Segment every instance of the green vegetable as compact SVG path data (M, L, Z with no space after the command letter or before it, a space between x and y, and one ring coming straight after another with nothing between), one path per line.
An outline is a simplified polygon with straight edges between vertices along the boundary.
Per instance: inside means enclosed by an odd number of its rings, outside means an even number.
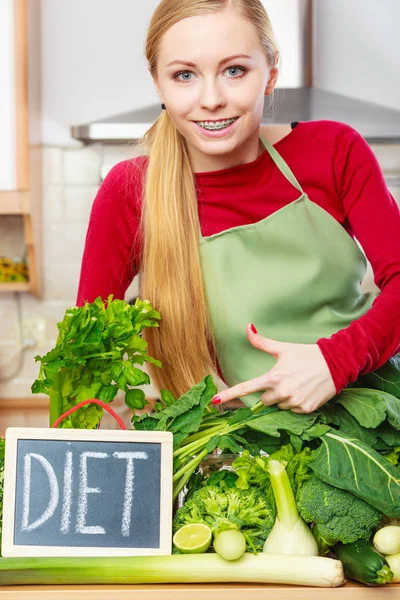
M349 491L369 504L387 516L394 517L400 516L400 471L391 462L374 450L356 439L348 437L342 434L331 431L321 437L322 444L314 453L310 466L316 476L334 486Z
M174 403L161 402L163 408L152 415L134 416L133 420L135 429L171 431L174 435L174 500L185 487L205 457L216 448L238 454L247 450L250 455L257 456L263 449L270 454L290 442L297 452L308 449L310 460L304 467L303 474L306 478L309 468L322 480L334 486L351 492L388 516L400 517L400 472L393 463L397 460L396 450L400 433L400 400L389 394L374 390L352 389L351 396L354 406L343 396L332 400L328 405L309 415L280 410L277 406L265 407L261 402L251 408L245 408L221 413L211 406L211 400L217 389L211 376L207 376ZM373 401L381 406L378 412L379 418L369 417L365 406L371 407ZM240 480L237 485L246 487L247 474L238 471ZM368 429L365 423L379 423L377 429ZM382 449L383 455L371 446L376 445ZM339 403L340 398L352 414ZM253 475L249 471L248 477L251 482Z
M246 549L246 538L240 531L229 529L216 534L213 545L216 553L225 560L229 561L236 560L244 554Z
M205 553L201 555L189 555L121 557L101 557L41 558L0 558L0 585L44 585L135 584L221 582L267 583L288 584L321 587L336 587L344 584L344 576L341 561L323 557L280 556L260 554L256 556L246 553L236 561L226 561L216 554Z
M360 539L369 540L374 528L378 526L383 516L381 512L371 506L367 503L348 492L332 486L313 476L304 483L300 489L297 504L300 515L307 523L314 523L313 533L317 540L321 554L325 553L338 542L349 544Z
M357 383L362 387L367 388L371 388L384 391L400 399L400 353L391 358L380 368L368 374L358 378Z
M241 489L247 489L251 486L256 486L263 490L270 486L270 478L268 466L270 460L277 460L284 463L293 493L297 497L298 492L302 485L312 474L309 465L312 459L312 451L307 447L300 452L296 452L291 444L286 444L268 456L258 456L252 457L247 450L235 459L232 465L237 475L236 486Z
M400 526L389 525L384 527L383 527L376 532L373 539L373 543L376 550L380 553L384 555L395 554L400 553Z
M276 407L266 408L261 403L250 409L242 409L229 413L221 413L211 405L211 400L217 392L216 386L211 376L207 376L172 404L164 405L163 409L150 415L134 416L132 420L136 430L152 430L171 431L174 435L174 470L173 481L174 485L173 498L175 499L188 483L205 457L217 447L222 451L227 448L232 452L238 452L249 448L254 449L254 445L246 441L240 434L255 412L276 411Z
M400 403L398 398L386 392L377 390L361 388L345 388L338 397L337 402L343 406L348 412L354 416L363 427L370 428L376 428L387 419L396 428L400 427Z
M111 294L105 304L99 296L93 303L87 303L82 307L74 307L67 310L63 320L57 325L59 332L55 348L43 356L36 356L35 360L41 363L39 375L32 386L32 393L44 393L50 395L50 424L54 423L59 416L73 406L82 401L94 398L108 402L112 401L119 389L127 393L127 405L133 408L144 408L144 395L142 391L132 389L132 387L150 383L148 375L134 365L150 362L160 367L161 363L146 354L147 342L140 336L144 327L158 327L159 313L153 309L148 301L137 300L133 306L122 300L114 300ZM68 428L96 428L104 411L97 405L88 405L78 410L62 422L61 427Z
M290 482L284 466L281 462L274 460L270 460L268 464L269 472L276 505L277 514L274 526L265 543L263 551L275 554L288 554L318 556L318 547L315 539L310 529L299 515Z
M350 578L371 586L377 585L381 585L392 582L393 574L386 559L375 550L371 543L365 540L360 540L352 544L344 545L339 544L334 548L336 556L343 564L344 570Z
M270 498L259 490L255 488L244 490L233 488L222 490L218 486L205 486L195 492L191 498L176 512L173 522L173 531L175 532L185 525L193 523L202 523L210 527L213 533L214 537L224 530L231 529L241 531L246 539L248 550L255 552L261 550L266 539L272 528L275 517L275 510Z
M394 576L392 580L392 583L400 583L400 551L399 553L390 555L388 555L385 557L392 572L393 572Z

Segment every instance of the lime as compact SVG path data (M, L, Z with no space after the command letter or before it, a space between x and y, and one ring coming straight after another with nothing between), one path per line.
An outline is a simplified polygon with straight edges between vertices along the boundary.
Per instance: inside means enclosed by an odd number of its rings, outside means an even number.
M180 528L175 534L173 538L173 542L176 548L181 552L186 554L203 553L210 547L212 539L212 533L210 528L204 524L189 524Z

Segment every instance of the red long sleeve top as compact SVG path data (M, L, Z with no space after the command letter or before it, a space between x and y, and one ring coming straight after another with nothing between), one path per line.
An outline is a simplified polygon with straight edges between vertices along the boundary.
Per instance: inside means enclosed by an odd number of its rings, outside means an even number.
M376 369L400 350L400 210L386 186L381 169L369 145L353 128L341 123L330 121L301 122L275 146L294 173L303 189L313 201L335 218L361 245L372 266L375 282L381 292L367 313L330 337L318 339L317 343L329 367L337 392L361 375ZM132 160L122 161L112 168L103 182L93 203L83 256L77 301L78 306L99 296L105 298L112 293L117 298L122 298L137 272L133 257L138 254L136 235L139 223L142 192L138 166L146 167L147 157L138 157ZM259 221L296 199L299 192L283 177L265 149L253 162L217 171L195 173L200 225L204 237L230 228Z

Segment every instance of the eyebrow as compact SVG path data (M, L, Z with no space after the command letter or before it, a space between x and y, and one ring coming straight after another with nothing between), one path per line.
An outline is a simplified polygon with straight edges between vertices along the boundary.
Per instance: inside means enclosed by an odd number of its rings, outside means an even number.
M244 54L237 54L239 55L234 55L226 58L220 61L218 66L235 59L242 58L252 59L252 57L248 55ZM190 62L181 60L175 60L166 65L167 67L171 66L175 64L182 64L196 68L199 66L194 63Z

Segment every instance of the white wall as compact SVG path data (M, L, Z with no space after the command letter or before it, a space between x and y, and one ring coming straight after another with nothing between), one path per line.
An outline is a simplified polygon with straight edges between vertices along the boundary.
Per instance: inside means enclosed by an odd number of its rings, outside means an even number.
M140 107L157 99L143 55L143 48L145 29L158 0L41 0L42 64L42 141L46 144L62 145L71 143L69 129L71 125L89 122L95 119Z
M41 0L41 25L42 47L41 73L42 117L42 140L45 145L74 145L69 133L70 125L87 123L97 119L128 111L158 102L158 97L149 74L144 56L144 42L150 19L160 0L63 0ZM279 85L291 87L299 85L298 64L302 59L300 53L293 51L294 44L298 49L301 41L296 18L298 7L306 0L263 0L272 20L283 54L283 72Z
M45 0L41 0L41 33L42 39L41 76L42 114L41 133L43 143L53 145L76 145L69 133L71 124L80 124L159 102L148 71L143 48L147 29L153 12L160 0ZM399 42L400 0L314 0L315 19L319 22L316 31L316 58L314 68L314 80L316 87L396 108L400 108L400 46ZM307 0L262 0L270 15L283 56L283 69L279 83L279 87L294 87L301 84L300 68L303 58L300 52L301 35L296 18Z
M314 0L314 48L315 52L314 71L314 85L329 91L346 95L358 99L365 100L400 110L400 0Z
M14 12L12 0L0 0L0 133L0 191L16 189L16 159L15 136L15 94L14 77L15 73L14 66Z

